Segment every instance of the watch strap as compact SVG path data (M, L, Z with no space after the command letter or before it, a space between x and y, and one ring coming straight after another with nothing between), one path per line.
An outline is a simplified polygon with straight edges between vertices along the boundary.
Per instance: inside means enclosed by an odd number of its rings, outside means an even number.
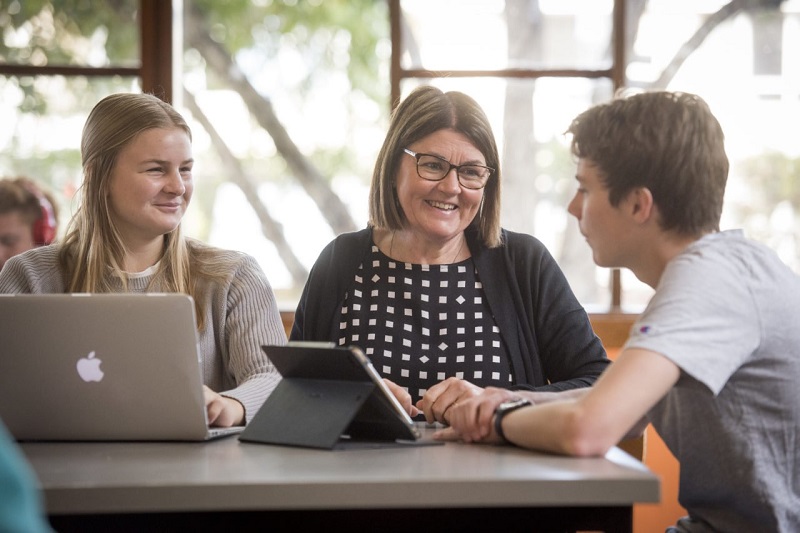
M533 404L527 399L521 398L514 400L508 401L500 404L495 410L494 425L495 432L503 441L507 441L502 429L502 421L505 416L511 412L518 409Z

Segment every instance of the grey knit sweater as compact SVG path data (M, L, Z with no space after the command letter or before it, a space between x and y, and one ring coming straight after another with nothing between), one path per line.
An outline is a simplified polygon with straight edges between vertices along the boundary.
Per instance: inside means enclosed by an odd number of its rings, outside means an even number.
M273 291L262 269L251 256L234 251L218 249L218 253L228 255L233 267L226 283L212 285L204 313L206 327L199 334L199 344L202 360L204 383L213 390L240 401L245 408L246 419L248 423L280 380L280 376L260 347L266 344L285 344L286 337ZM34 249L10 259L0 271L0 293L65 293L63 277L58 261L58 244ZM144 292L151 279L150 275L129 279L130 292Z

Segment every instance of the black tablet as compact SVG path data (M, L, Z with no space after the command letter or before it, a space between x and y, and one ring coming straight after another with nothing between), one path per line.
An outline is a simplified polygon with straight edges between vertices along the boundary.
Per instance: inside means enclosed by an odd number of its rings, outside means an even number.
M418 428L385 384L365 354L356 346L339 347L329 343L290 342L285 345L268 345L261 347L283 378L239 437L240 441L315 447L332 449L337 447L389 443L400 444L415 443L420 437Z

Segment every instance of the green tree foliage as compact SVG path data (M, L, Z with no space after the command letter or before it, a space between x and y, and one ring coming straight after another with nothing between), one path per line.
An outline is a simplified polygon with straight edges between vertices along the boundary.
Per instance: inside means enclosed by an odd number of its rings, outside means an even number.
M794 205L800 206L800 158L790 158L785 154L777 152L772 152L749 158L742 163L742 173L747 176L748 183L753 185L753 189L767 205L774 205L782 201L787 200Z
M385 68L387 56L381 57L380 50L383 45L388 51L388 8L385 0L236 0L221 2L213 0L193 0L195 4L208 18L211 38L223 45L234 56L242 50L253 50L267 58L276 56L281 47L294 47L304 59L307 74L306 83L300 86L308 88L319 69L345 70L353 88L366 94L372 99L381 102L386 100L385 84L377 83L382 64Z
M90 64L97 67L97 57L89 58L85 54L88 50L87 41L99 38L103 40L108 58L113 58L115 63L134 67L138 54L138 27L135 23L138 2L127 0L108 0L104 2L89 0L60 0L56 1L14 0L0 3L0 27L4 28L5 38L0 45L2 60L11 63L31 63L41 65L45 57L47 64ZM8 32L22 31L30 37L26 40L14 40L11 46L8 42ZM110 64L110 59L105 59L104 65Z
M32 65L101 67L106 66L136 67L138 63L139 31L136 22L137 2L118 0L95 2L88 0L64 0L58 1L14 0L10 2L0 2L0 26L4 36L0 43L0 61L11 64ZM21 77L16 83L25 96L18 109L24 113L44 114L50 112L54 103L45 90L30 77ZM70 96L86 106L96 99L95 91L86 91L86 79L82 77L63 80L70 89ZM97 90L102 90L114 83L110 80L101 81L94 85Z

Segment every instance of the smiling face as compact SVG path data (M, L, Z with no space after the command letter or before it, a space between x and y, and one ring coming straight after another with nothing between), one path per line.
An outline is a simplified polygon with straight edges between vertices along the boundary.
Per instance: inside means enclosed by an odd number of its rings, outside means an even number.
M191 198L193 190L192 171L193 162L190 138L186 132L179 128L162 129L158 128L143 131L120 151L110 179L109 201L114 219L123 239L128 246L140 246L160 240L163 235L172 231L179 225Z
M423 180L417 173L416 160L411 155L404 155L397 173L396 184L398 199L407 221L404 231L422 246L426 244L442 245L460 236L478 213L484 190L472 190L462 187L459 183L454 168L439 182ZM486 165L484 156L470 141L466 136L453 130L439 130L406 147L414 152L435 155L455 165L473 164Z

